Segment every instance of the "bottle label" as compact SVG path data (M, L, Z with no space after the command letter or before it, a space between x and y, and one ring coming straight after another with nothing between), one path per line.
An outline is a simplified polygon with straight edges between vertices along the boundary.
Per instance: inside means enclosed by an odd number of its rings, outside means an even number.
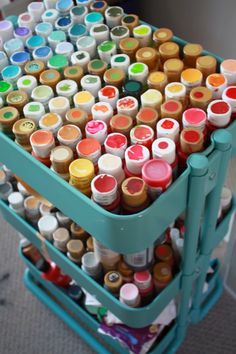
M124 256L124 259L127 264L133 267L143 267L147 266L151 263L153 259L153 255L154 247L152 246L144 250L145 251L129 254Z

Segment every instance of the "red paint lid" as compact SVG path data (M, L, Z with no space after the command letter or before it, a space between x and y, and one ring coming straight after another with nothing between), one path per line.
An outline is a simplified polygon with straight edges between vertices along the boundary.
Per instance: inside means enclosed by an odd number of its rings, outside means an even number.
M133 121L131 117L127 115L117 114L118 115L113 116L111 120L110 125L114 128L112 129L127 128L131 126Z
M170 112L174 112L178 110L179 110L180 106L181 105L177 102L173 100L168 100L168 101L164 103L164 109Z
M145 157L144 152L145 147L141 146L143 145L141 145L136 144L138 145L130 146L128 149L127 153L128 157L130 160L134 160L136 161L141 160Z
M131 130L131 137L132 141L134 139L138 141L144 141L148 140L154 136L154 132L152 128L148 126L144 125L140 125L135 127Z
M226 102L222 100L223 101L218 101L214 103L213 101L213 103L210 107L211 111L215 114L223 114L227 113L230 109L230 105Z
M137 100L135 98L128 96L130 97L125 97L121 99L118 100L117 104L117 108L126 109L131 109L135 107L136 107L137 103Z
M127 183L126 186L127 191L131 194L135 194L141 192L139 191L143 190L143 189L145 182L141 179L139 179L135 177L133 178L131 177Z
M117 183L116 178L110 175L102 174L103 175L98 175L95 179L93 185L94 183L94 186L99 193L107 193L113 191L116 187L117 189Z
M230 87L226 89L226 93L225 93L227 97L231 98L232 99L236 99L236 86L231 86L233 87Z
M127 146L127 140L126 136L120 133L112 133L107 136L105 143L105 145L111 148L117 149L122 148L125 146Z
M115 96L116 98L117 92L118 91L116 87L107 85L108 86L106 86L99 91L103 94L102 95L110 99L114 98Z
M201 136L200 132L199 132L196 130L190 130L190 129L186 131L182 131L183 137L187 142L192 143L196 143L200 140Z
M144 122L152 122L152 121L157 119L158 117L157 111L153 108L149 107L144 107L140 109L136 117Z
M184 120L191 125L200 125L206 121L206 114L202 109L196 108L191 108L184 111L183 116Z
M142 177L145 182L149 185L153 187L166 187L172 179L172 169L170 165L164 160L160 159L151 159L145 163L142 169Z

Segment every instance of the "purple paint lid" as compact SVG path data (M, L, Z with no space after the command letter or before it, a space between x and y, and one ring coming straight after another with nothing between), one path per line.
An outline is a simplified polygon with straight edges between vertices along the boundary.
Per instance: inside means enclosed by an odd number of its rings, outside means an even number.
M15 32L16 35L24 37L23 36L29 35L28 34L30 33L30 29L26 27L17 27L14 32Z
M0 21L0 31L2 30L6 30L12 27L12 23L11 22L7 20L2 20L4 21Z

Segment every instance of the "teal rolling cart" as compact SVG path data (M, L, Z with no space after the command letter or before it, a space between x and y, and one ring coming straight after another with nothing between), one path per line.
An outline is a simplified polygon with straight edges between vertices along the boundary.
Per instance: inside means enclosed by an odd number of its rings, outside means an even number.
M18 146L4 134L0 133L0 161L4 163L28 184L96 238L109 248L122 254L126 254L140 251L148 247L162 235L172 221L185 211L186 215L186 228L183 257L179 272L167 288L162 291L149 305L141 308L130 308L120 302L91 278L46 240L29 224L8 207L6 203L0 200L0 209L4 218L35 245L42 252L47 255L67 274L90 293L95 295L98 300L126 324L132 327L139 328L149 325L168 304L173 299L178 299L178 313L177 317L168 330L154 345L150 352L154 354L167 353L174 353L183 342L188 327L191 322L196 323L204 317L220 296L222 289L222 284L218 274L219 264L217 260L210 263L211 255L213 250L223 238L227 231L230 219L235 208L235 200L230 210L218 226L217 217L221 190L223 186L231 156L236 150L236 144L232 142L232 135L236 136L236 121L228 129L215 131L212 136L211 144L203 154L192 154L188 160L188 167L180 177L147 209L137 214L128 216L116 215L109 213L94 203L88 198L72 187ZM82 324L77 321L78 317L88 327L96 331L99 323L67 296L63 291L52 284L42 279L39 272L31 263L24 259L29 269L25 272L24 279L25 285L31 291L90 345L98 353L104 354L111 353L110 347L118 353L126 353L125 349L112 339L102 336L103 344L83 328ZM211 276L206 274L211 263L213 270ZM206 280L208 284L208 291L203 293L203 287ZM185 41L175 38L177 44L184 45ZM218 63L223 59L217 57Z

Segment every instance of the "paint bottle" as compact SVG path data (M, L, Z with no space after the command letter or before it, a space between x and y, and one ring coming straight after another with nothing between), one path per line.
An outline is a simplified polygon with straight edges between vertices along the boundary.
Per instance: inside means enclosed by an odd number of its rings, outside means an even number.
M88 91L81 91L74 95L74 99L73 97L75 107L84 110L88 115L89 116L91 115L91 111L92 107L95 103L95 97Z
M152 145L152 155L153 159L158 159L160 158L164 160L170 164L172 169L173 174L173 178L177 176L177 168L178 160L176 154L176 145L174 141L168 138L164 137L165 138L159 138L154 141Z
M56 30L63 31L67 36L68 32L68 31L73 24L73 23L70 17L68 16L60 16L55 22L54 26Z
M30 243L27 239L22 239L20 242L20 244L22 248L22 254L34 264L35 264L42 259L42 256L36 247Z
M180 138L180 146L178 150L179 166L180 172L186 165L186 161L188 157L191 153L198 152L203 150L204 142L204 138L203 134L199 129L193 128L186 128L181 131Z
M222 61L222 63L220 65L220 72L225 76L229 86L231 86L236 85L236 60L234 59L229 59Z
M25 217L24 200L23 196L18 192L12 192L8 197L9 207L14 210L17 214L24 218Z
M9 182L7 182L1 185L0 186L0 199L5 200L3 201L8 201L8 197L13 193L13 188L11 183Z
M131 144L134 145L139 144L137 145L142 145L146 147L150 150L153 142L154 140L154 131L150 126L142 125L138 125L134 127L133 127L130 132L130 136Z
M68 276L63 274L60 269L55 263L50 261L51 262L44 261L44 263L39 267L38 265L37 267L42 273L42 275L41 276L46 280L51 282L60 287L68 288L70 283L71 283L71 278Z
M189 108L183 112L182 120L183 128L195 128L200 130L203 132L205 128L206 124L206 118L207 120L206 114L202 109L196 108Z
M165 90L165 99L166 101L171 100L173 99L181 102L183 106L184 110L187 105L187 101L188 101L186 94L187 93L186 86L183 84L179 82L173 82L166 85Z
M122 8L118 6L111 6L113 7L108 7L105 11L105 17L106 23L110 29L121 24L121 19L123 18L124 14L124 12Z
M55 113L47 113L40 118L39 122L39 126L41 129L49 131L56 137L58 131L63 124L63 122L61 116Z
M12 84L14 89L16 89L17 85L17 83L18 79L22 76L22 72L21 68L17 65L8 65L10 66L5 66L1 72L2 78L3 80Z
M12 128L12 131L15 136L15 141L24 148L29 151L31 151L30 141L30 137L32 133L36 130L36 125L33 120L27 118L25 119L20 119L15 122Z
M17 84L18 90L22 90L26 92L29 96L31 96L33 89L38 86L38 85L37 81L35 77L31 75L25 75L18 79Z
M83 139L77 144L76 149L77 153L79 157L85 158L89 160L94 164L95 168L97 168L98 160L100 158L101 154L101 146L99 142L95 139L91 138L85 138L87 139Z
M10 57L10 61L12 65L17 65L22 69L23 69L25 64L30 60L30 54L28 52L24 51L19 51L21 52L16 52L11 55Z
M156 124L158 119L158 114L157 110L151 107L142 107L138 112L138 113L136 116L136 121L137 125L146 125L154 129L156 128Z
M37 23L41 21L41 17L45 9L43 2L32 2L28 5L27 9L29 13L33 18L36 23Z
M65 115L68 111L70 109L70 105L71 105L73 101L73 97L78 91L78 87L77 83L73 80L61 80L56 86L56 92L58 96L58 97L66 99L64 100L66 108L65 108L63 113L65 117ZM61 103L58 105L60 106L63 104ZM50 103L52 101L51 99ZM69 103L69 107L68 105Z
M72 124L78 126L80 129L83 135L84 135L86 123L88 122L88 116L87 112L79 108L71 108L66 114L66 123Z
M128 69L130 65L130 59L128 55L124 54L116 54L118 55L114 55L111 57L111 61L110 63L112 68L118 68L123 70L126 74L128 73Z
M214 100L208 105L207 110L207 125L208 129L209 129L209 124L212 129L209 130L215 130L213 129L217 128L221 128L225 127L230 123L232 111L230 104L226 101L222 100Z
M47 10L43 13L41 18L42 22L52 23L50 24L54 25L55 22L59 16L59 12L55 9L53 8L49 8L51 9Z
M80 240L84 243L86 242L89 237L89 234L79 225L75 223L72 223L70 226L70 230L72 239L79 240Z
M6 98L6 102L9 106L14 107L18 110L20 114L23 114L23 110L24 106L28 103L29 99L27 94L25 91L21 90L16 90L9 93Z
M100 79L102 79L104 74L107 69L107 65L108 66L106 62L102 60L98 59L93 59L95 60L90 61L88 65L88 71L90 75L96 75L100 77Z
M13 107L4 107L0 109L0 130L4 133L10 136L12 135L12 129L14 124L19 118L19 113L17 109Z
M110 63L111 57L117 53L116 43L108 40L109 41L105 41L98 45L97 49L100 59L104 61L108 64Z
M66 41L66 34L61 30L55 30L49 35L48 40L49 45L53 51L55 51L57 44L61 42Z
M45 215L40 218L38 222L38 226L40 234L46 238L47 240L52 241L53 239L53 234L58 228L59 227L58 222L55 216L49 215Z
M148 74L149 74L149 70L147 64L137 62L130 65L128 71L128 75L129 79L135 80L141 82L144 86L147 82Z
M208 76L207 75L206 82L206 87L211 90L213 95L213 99L221 99L223 94L223 91L227 88L228 84L226 77L222 74L218 74L216 73Z
M71 63L74 65L80 65L82 68L84 73L88 72L87 71L87 68L88 64L90 61L90 55L87 51L83 50L79 51L76 51L76 52L72 54L71 59Z
M132 283L133 281L133 277L134 271L121 259L119 263L118 264L118 271L121 275L122 277L123 283Z
M185 67L193 67L193 69L196 65L197 58L201 56L203 49L201 45L200 44L190 43L189 43L184 46L183 51L184 57L183 62L184 60Z
M133 14L127 14L129 15L124 15L124 16L121 21L121 24L124 26L128 27L131 33L133 32L133 29L139 25L139 17L137 15Z
M39 207L39 209L41 216L43 216L50 215L55 216L55 212L56 208L52 205L51 204L47 204L41 203Z
M101 281L102 279L102 266L101 264L95 255L95 253L93 252L88 252L84 254L81 260L82 266L81 265L82 270L95 280L97 281Z
M152 246L151 246L143 251L130 254L127 254L123 256L125 263L132 269L137 272L149 269L152 266L153 262L153 257L154 247Z
M33 121L36 125L38 128L39 121L41 117L45 114L45 109L42 103L37 102L30 102L26 104L23 109L23 113L26 119L27 118L33 120Z
M91 109L93 120L97 120L102 121L108 126L110 125L110 121L113 115L113 109L109 103L105 102L96 102L92 107L92 111Z
M122 90L125 96L132 96L138 100L139 101L140 101L140 97L143 91L143 86L141 82L134 80L129 80L127 79L124 84Z
M189 97L191 106L193 107L202 109L206 111L209 104L212 100L213 96L213 94L211 90L203 86L198 86L200 87L193 88L190 92L190 93Z
M55 231L54 231L52 236L53 238L53 245L58 249L64 253L66 253L67 249L67 243L69 242L70 238L70 237L69 233L67 229L62 227L60 227Z
M151 275L149 271L144 271L140 272L135 272L134 275L134 284L138 287L141 298L142 305L145 306L147 305L153 300L154 296L154 283Z
M118 156L122 159L124 159L125 152L127 148L128 144L128 142L126 136L120 133L112 133L108 135L104 143L105 152L113 155Z
M71 41L72 45L76 45L77 40L82 37L88 35L88 31L85 25L80 23L75 23L69 28L68 33L70 39L70 43Z
M48 110L48 106L50 99L54 97L54 95L53 91L51 87L47 85L43 85L36 87L33 91L31 97L34 101L42 103L44 106L45 110Z
M102 245L99 241L94 238L93 237L94 253L96 258L102 265L106 273L107 272L111 270L116 270L121 257L120 254L109 249Z
M99 174L109 174L115 177L119 186L120 186L125 177L125 175L122 166L122 161L120 157L113 155L109 153L106 153L99 158L98 163Z
M161 118L169 118L167 117L177 120L180 124L182 120L182 117L183 107L181 102L176 100L168 100L161 105Z
M93 37L89 36L83 36L77 40L76 44L78 51L86 51L88 52L91 59L92 59L95 57L96 53L96 41Z
M87 239L86 244L86 248L87 252L93 252L94 250L93 242L93 238L91 236Z
M49 111L51 112L55 112L55 113L60 115L64 121L65 117L65 115L70 108L70 102L68 98L62 96L58 96L51 99L50 98L49 105Z
M6 98L9 93L13 91L13 86L12 84L5 81L0 81L0 98L2 98L5 103Z
M177 43L171 42L165 42L160 45L158 49L159 51L161 64L163 65L166 60L170 59L175 58L179 59L179 50L180 52L179 46Z
M99 12L103 14L104 14L106 9L107 9L108 5L106 1L102 1L98 0L100 1L95 1L90 4L90 11Z
M224 90L222 95L222 99L230 104L233 116L233 118L234 118L236 111L236 86L229 86L225 89Z
M170 246L166 244L159 244L161 245L157 245L154 252L155 256L157 262L163 262L167 264L173 269L174 263L174 257L173 252Z
M55 54L60 55L62 55L67 58L68 62L70 62L71 55L74 53L74 47L72 43L70 42L68 42L64 41L66 42L61 42L57 44L55 51Z
M81 66L79 65L72 65L74 66L70 66L64 69L64 73L63 74L65 79L68 80L76 82L77 86L80 85L80 81L83 76L83 70ZM64 90L64 92L67 92L69 90ZM72 82L70 82L70 85L72 85ZM60 95L62 95L62 92L60 92ZM74 93L74 88L73 91Z
M89 35L95 38L97 45L99 45L104 42L109 41L110 35L109 28L107 25L103 24L99 25L93 25L90 29Z
M90 185L92 180L94 176L94 168L93 164L90 160L82 158L78 158L80 159L75 160L70 164L69 169L70 175L70 179L69 183L76 188L86 195L90 197L91 195L91 189Z
M141 24L133 29L133 34L134 38L138 39L139 41L140 47L147 47L151 44L152 38L152 29L149 25L143 24Z
M75 23L80 23L78 24L84 23L84 19L88 12L88 8L81 3L76 6L73 7L70 11L70 16L74 24Z
M126 305L133 308L138 307L141 305L141 298L140 296L138 287L134 284L130 283L127 283L123 285L120 290L120 301Z
M75 263L80 265L81 264L81 260L85 252L84 246L81 240L77 240L77 239L75 240L70 240L66 245L67 253L67 257Z
M35 30L36 34L41 36L45 38L45 39L47 43L47 39L49 35L50 35L53 30L53 25L49 22L41 22L36 25Z
M93 120L91 121L90 121L86 124L85 131L86 138L93 138L97 140L102 145L103 145L105 140L106 140L107 134L107 126L105 122L101 120Z
M63 72L64 69L69 66L69 62L67 58L63 55L59 54L57 54L55 55L49 59L47 65L49 69L55 69L59 71L59 72Z
M10 21L6 20L2 20L1 22L0 20L0 35L4 43L5 42L9 40L13 37L13 29L14 31L13 25Z
M121 40L130 36L130 32L128 28L129 27L124 26L120 25L122 26L116 26L112 28L110 32L111 40L118 46Z
M84 19L84 22L88 30L89 31L93 25L103 24L104 20L104 19L103 15L99 12L94 12L92 11L87 14Z
M128 138L129 138L130 134L130 130L132 129L133 125L133 118L129 116L120 114L119 114L112 116L112 117L110 121L110 127L112 132L115 133L120 133L124 135Z
M22 40L18 38L13 38L3 43L4 50L9 58L10 58L11 55L16 52L20 52L24 51L24 44ZM1 47L0 50L2 50Z
M111 271L107 273L106 272L104 279L104 288L106 289L116 297L119 297L119 292L121 287L123 283L123 279L121 274L119 272L115 271Z
M74 158L73 156L73 152L71 148L67 146L58 146L51 151L50 159L51 163L52 164L51 169L55 172L61 177L66 180L69 181L69 166L71 162L72 162Z
M159 57L157 52L154 48L150 47L143 47L139 49L138 50L136 53L136 60L137 62L141 62L147 65L150 71L157 70Z
M34 29L36 24L32 15L27 12L23 12L25 13L20 14L18 18L18 26L20 27L24 27L29 28L32 32Z
M125 152L125 173L126 177L130 177L134 176L141 177L143 165L148 161L150 157L150 153L147 147L146 147L142 145L134 145L129 147L128 147Z
M101 80L99 76L95 75L84 75L81 80L81 84L82 90L88 91L89 92L95 97L99 96L98 95L98 92L101 88Z
M55 141L53 135L50 131L42 130L38 130L31 134L30 139L30 141L33 151L38 157L45 158L49 157L50 155L51 150L53 149L55 145Z
M40 75L45 69L45 64L40 60L32 60L25 64L24 70L27 75L31 75L35 77L36 77L37 80L39 80Z
M116 86L107 85L100 89L98 93L98 97L100 102L105 102L109 103L114 110L116 109L116 104L119 98L119 91Z
M148 89L148 90L144 92L141 96L141 103L142 107L151 107L155 109L159 112L163 99L162 93L159 91L155 89Z
M101 174L93 178L91 184L92 196L92 200L108 211L117 214L119 214L120 208L120 196L117 191L117 183L116 178L111 175ZM94 245L95 249L96 249L95 245L95 241L94 240ZM96 250L95 251L96 254Z
M31 37L32 36L32 32L30 28L26 27L20 27L20 26L15 29L14 30L14 38L22 40L22 41L25 45L27 39Z
M153 40L156 48L159 48L160 45L166 42L171 42L173 37L173 31L168 28L158 28L153 34Z
M82 301L83 297L83 292L80 286L78 285L74 282L70 283L68 288L67 290L67 294L71 299L77 303L80 303Z
M24 206L26 219L30 222L36 227L40 217L39 207L40 203L39 199L33 196L28 196L24 201Z
M181 73L182 72L184 68L184 64L182 60L176 58L172 58L165 61L163 65L163 71L167 76L169 84L171 82L176 82L180 81Z
M26 47L31 54L35 49L46 45L46 41L44 37L39 35L33 35L27 39L26 42Z
M5 67L8 66L9 62L8 57L5 52L1 51L0 54L0 67L1 73Z
M156 263L153 269L153 276L155 288L158 294L159 293L163 290L163 289L167 287L168 285L172 280L172 273L171 268L168 263L160 262L158 263Z
M165 88L168 83L168 79L166 74L164 72L158 71L154 71L150 73L147 79L147 84L150 89L155 89L159 91L163 94Z
M139 106L138 101L135 97L129 96L127 96L118 100L116 105L118 114L128 115L134 119L135 119L136 116L138 112L138 108Z
M217 62L215 58L212 56L207 55L205 56L201 56L197 58L196 63L196 68L202 72L203 76L203 80L205 81L207 77L208 76L212 74L216 73Z
M141 178L137 177L131 177L124 180L121 186L122 196L122 208L125 214L132 214L137 213L147 208L150 202L147 192L147 186L146 184Z
M203 76L201 72L197 69L193 68L188 68L190 69L185 69L181 74L181 83L185 85L187 92L188 94L192 88L201 86L203 80Z
M28 190L19 182L17 184L17 188L20 193L26 198L26 197L30 196L30 194Z
M140 46L139 40L135 38L130 37L128 38L123 39L119 42L119 46L121 53L128 55L130 57L130 61L132 62L135 61L135 57L136 53Z
M59 129L57 133L57 138L60 144L60 145L64 145L70 147L74 152L75 150L77 145L82 138L82 134L80 128L74 125L67 124Z

